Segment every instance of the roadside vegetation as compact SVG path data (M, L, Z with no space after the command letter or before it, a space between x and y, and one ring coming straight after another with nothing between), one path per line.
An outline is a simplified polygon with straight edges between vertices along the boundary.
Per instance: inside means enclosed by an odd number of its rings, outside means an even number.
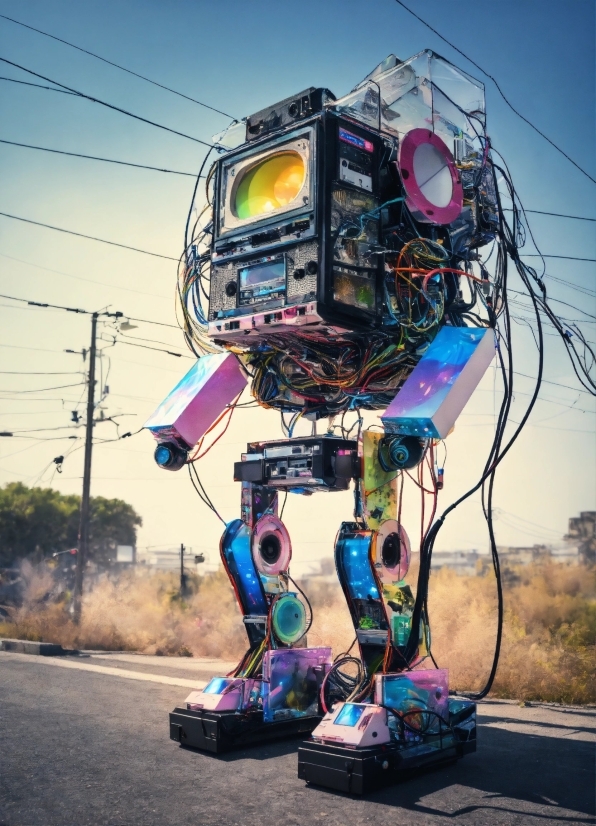
M245 642L243 626L228 579L222 571L200 577L190 577L188 596L181 600L175 575L151 572L140 566L134 571L96 577L85 596L81 626L74 626L69 611L68 593L52 594L52 572L44 566L24 562L21 569L25 585L22 606L10 610L10 621L0 623L0 636L52 641L71 648L136 651L167 656L204 656L234 659L243 653ZM491 696L577 704L596 703L596 571L589 567L548 564L521 568L509 573L505 589L505 623L501 661ZM496 628L495 586L493 576L462 577L444 568L431 576L429 607L432 626L432 652L440 666L450 669L450 687L461 690L479 690L490 668ZM309 645L333 645L334 655L349 648L354 634L339 585L315 580L303 582L313 605L315 620L308 639Z

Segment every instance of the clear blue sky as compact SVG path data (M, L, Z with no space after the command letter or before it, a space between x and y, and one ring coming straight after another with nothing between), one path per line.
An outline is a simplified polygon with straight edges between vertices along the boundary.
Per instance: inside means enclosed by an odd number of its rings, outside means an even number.
M327 86L338 96L345 93L391 51L403 59L429 47L487 83L488 128L494 145L506 159L526 207L596 217L595 186L505 107L492 83L392 0L368 2L206 2L2 0L0 12L57 35L240 118L308 86ZM566 3L502 0L497 4L409 0L418 13L496 77L513 104L595 176L594 4L581 0ZM173 256L178 256L193 180L0 145L0 210ZM0 219L0 292L93 309L109 305L130 315L173 323L175 264ZM517 452L506 462L496 501L503 513L498 539L505 545L557 538L574 512L594 507L594 408L589 396L547 385ZM0 80L1 139L195 172L204 154L200 146L77 98ZM42 36L0 18L0 56L118 106L207 141L228 122L224 118ZM207 549L214 561L219 526L195 499L185 476L159 472L152 463L150 438L144 433L129 441L97 447L92 493L131 500L145 519L140 544L186 544ZM88 345L88 320L69 315L9 307L1 298L0 360L4 370L73 371L83 365L61 351ZM126 429L137 429L182 372L181 359L119 344L109 352L112 362L106 413L134 413L122 421ZM474 480L490 439L494 402L489 375L450 437L444 505ZM258 411L237 415L217 455L205 463L204 478L227 519L238 514L238 492L231 479L233 462L246 439L279 435L275 414ZM350 518L351 504L347 496L292 499L286 513L303 565L330 552L338 521ZM66 426L82 387L48 393L0 394L0 429L13 430ZM0 442L0 483L13 480L49 482L53 474L43 468L75 442L7 440ZM596 258L594 224L533 215L532 227L542 252ZM548 282L554 296L595 315L595 264L549 259L547 272L568 283ZM445 548L487 546L477 506L472 502L443 532ZM2 390L32 389L78 381L79 376L0 376ZM557 340L548 337L546 378L577 387ZM80 491L81 451L76 449L51 483L67 493ZM520 321L517 340L521 372L532 375L536 366L530 337ZM143 325L134 334L182 348L181 337L175 330ZM2 63L0 75L33 82L42 82ZM520 408L532 383L519 377ZM584 325L592 342L596 337L593 323ZM572 289L577 285L592 291L591 295ZM537 526L515 522L521 516Z

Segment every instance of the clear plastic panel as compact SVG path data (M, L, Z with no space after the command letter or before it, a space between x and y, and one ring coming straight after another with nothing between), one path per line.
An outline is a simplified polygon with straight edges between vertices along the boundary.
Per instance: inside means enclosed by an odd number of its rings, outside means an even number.
M313 649L298 649L272 650L265 653L263 664L263 710L265 722L314 715L318 715L318 700L321 683L331 664L331 648L315 648Z
M369 75L355 90L331 104L331 108L339 114L358 120L371 127L399 137L416 128L428 128L438 133L451 149L455 138L467 135L472 139L485 121L484 85L430 51L424 51L376 76L372 80ZM468 113L478 119L473 126Z

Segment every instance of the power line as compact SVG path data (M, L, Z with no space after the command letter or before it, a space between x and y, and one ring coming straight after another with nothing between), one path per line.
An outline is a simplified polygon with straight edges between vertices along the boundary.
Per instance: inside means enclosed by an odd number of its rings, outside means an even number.
M467 60L492 81L503 100L512 111L542 137L590 180L596 184L596 178L593 177L575 161L562 149L549 138L528 119L523 115L513 106L505 95L496 79L465 53L451 42L400 0L395 0L395 2L407 11L442 40Z
M161 352L177 357L192 358L191 356L187 356L183 354L167 350L165 350L145 345L138 344L134 344L131 342L120 339L118 339L117 343L132 346L139 348L146 349L154 351Z
M0 76L0 80L16 83L22 85L26 85L32 87L40 88L64 94L78 96L73 92L67 91L63 89L60 89L30 82L15 79L3 76Z
M524 212L549 216L563 218L588 221L591 222L596 222L596 218L581 216L563 214L551 212L529 209L524 208ZM504 211L514 211L510 208L504 208Z
M159 254L119 243L84 234L44 223L2 212L0 212L0 215L8 218L57 231L75 236L126 249L155 257L178 262L179 258Z
M93 315L92 311L72 308L63 306L37 302L20 297L16 297L4 294L0 294L0 298L4 298L10 300L27 304L34 307L47 308L61 310L82 314ZM180 331L180 327L161 322L140 318L136 318L120 313L111 313L106 312L98 314L109 317L123 318L127 319L160 326L169 327ZM35 350L43 352L64 352L57 350L48 350L40 348L32 348L0 343L0 347L9 347L19 349Z
M108 108L126 115L140 121L185 138L214 149L214 145L202 140L178 131L171 128L135 114L127 110L86 94L26 68L5 58L0 57L0 61L4 62L43 80L52 83L81 97L104 106Z
M0 17L62 43L66 45L136 77L194 103L218 113L233 120L236 120L232 116L218 109L157 82L94 53L65 40L5 15L0 15Z
M79 374L75 371L60 371L56 372L46 371L31 372L27 371L0 371L0 374L5 375L17 375L21 376L28 375L76 375Z
M0 139L0 143L6 144L23 148L27 148L46 152L80 158L87 159L132 167L165 173L191 177L196 179L197 175L192 173L156 167L100 157L54 149ZM198 177L204 178L206 176L202 175Z
M14 390L0 389L0 393L21 394L27 393L44 392L50 390L62 389L66 388L82 386L85 382L78 382L78 383L42 388L31 389L25 390Z
M562 255L546 254L538 253L535 254L521 253L522 257L532 257L547 258L560 259L580 261L596 263L596 259L590 258L579 257Z

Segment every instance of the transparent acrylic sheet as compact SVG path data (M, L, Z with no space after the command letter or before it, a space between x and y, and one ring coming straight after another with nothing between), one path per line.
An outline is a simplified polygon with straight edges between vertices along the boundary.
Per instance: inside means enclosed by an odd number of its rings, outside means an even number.
M437 715L445 721L449 719L448 672L444 669L434 669L432 670L418 670L393 674L378 675L375 696L377 701L403 715L409 727L418 730L421 734L438 732L440 724ZM416 738L416 734L406 727L406 739ZM423 714L427 710L434 714Z
M358 120L372 127L401 137L414 128L427 128L437 132L443 137L466 135L471 142L485 121L484 85L432 52L426 50L389 69L363 81L361 85L347 95L330 104L330 108L341 114ZM468 114L476 120L475 124Z
M312 649L281 649L266 651L263 661L263 706L264 722L307 716L317 715L319 690L323 678L331 666L332 656L330 648L314 648Z

